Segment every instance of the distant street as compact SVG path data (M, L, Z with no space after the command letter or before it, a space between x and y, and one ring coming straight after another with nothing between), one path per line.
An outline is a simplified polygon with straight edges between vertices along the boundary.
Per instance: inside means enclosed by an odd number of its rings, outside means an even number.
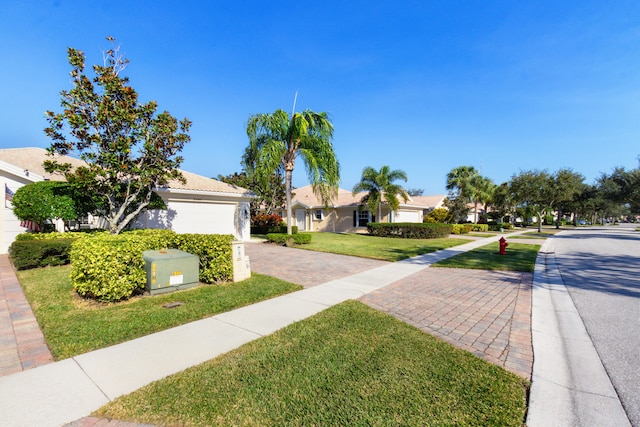
M555 237L556 261L564 282L585 324L587 330L616 390L633 426L640 427L640 371L639 367L640 345L640 232L635 232L636 224L622 224L617 226L568 230Z

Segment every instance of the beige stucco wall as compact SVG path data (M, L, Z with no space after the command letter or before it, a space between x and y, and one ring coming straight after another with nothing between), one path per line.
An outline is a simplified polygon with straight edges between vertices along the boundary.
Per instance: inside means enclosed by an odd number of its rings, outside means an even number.
M305 217L306 223L306 231L323 232L350 233L367 233L366 227L353 227L353 219L354 211L357 211L357 207L332 208L327 209L322 209L323 215L322 220L317 220L315 216L316 209L306 209L306 213ZM381 222L389 222L389 208L383 208ZM294 221L295 225L295 213L297 209L303 209L298 205L293 207ZM286 222L286 216L282 218ZM422 216L420 212L420 219Z

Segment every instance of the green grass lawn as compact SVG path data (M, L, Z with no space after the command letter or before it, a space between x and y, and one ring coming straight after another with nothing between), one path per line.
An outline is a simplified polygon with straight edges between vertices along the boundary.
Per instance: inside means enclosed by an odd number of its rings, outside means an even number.
M527 382L513 374L454 347L394 318L354 301L348 301L196 367L153 383L131 394L115 400L94 414L101 417L164 425L215 426L423 426L429 425L484 426L523 426L526 403Z
M252 278L241 282L218 285L205 285L192 289L154 296L137 297L125 302L114 304L101 304L84 300L77 296L69 280L70 266L64 266L20 271L17 274L54 357L59 360L190 322L303 288L274 278L254 274ZM162 306L181 301L181 306L169 309Z
M356 234L318 233L313 233L311 243L297 246L302 249L311 250L383 260L392 262L428 253L469 242L469 240L452 238L430 239L414 239L388 238Z
M476 249L451 257L433 264L432 267L464 268L490 270L504 270L534 272L536 258L541 245L536 244L509 243L506 249L507 255L499 255L499 242L494 242Z
M166 425L191 425L195 426L240 425L252 426L353 425L382 426L397 425L522 426L526 406L527 381L358 302L349 301L206 363L147 386L102 408L96 416ZM296 290L301 287L259 274L244 282L207 286L163 295L139 297L117 304L100 304L81 299L74 292L68 279L69 266L19 271L18 276L55 358L61 359L135 338ZM370 236L314 233L312 243L303 248L394 261L469 242L453 238L426 240L378 238ZM499 257L497 243L454 258L452 266L489 269L520 269L532 267L539 246L510 243L508 256ZM175 301L183 304L171 310L162 307Z

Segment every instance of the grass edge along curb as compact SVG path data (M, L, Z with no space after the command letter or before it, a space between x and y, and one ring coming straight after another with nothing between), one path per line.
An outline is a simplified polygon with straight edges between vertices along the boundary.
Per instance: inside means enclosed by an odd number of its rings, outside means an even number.
M347 301L207 362L146 386L131 394L117 399L97 411L96 416L154 424L205 426L241 425L254 426L345 425L424 425L427 420L434 425L483 426L521 426L524 421L528 381L401 321L356 301Z
M527 272L533 272L538 252L541 248L541 244L535 243L530 244L520 243L509 243L506 249L507 255L499 255L499 242L494 242L475 249L471 250L440 261L431 265L431 267L461 268L491 270L501 270Z

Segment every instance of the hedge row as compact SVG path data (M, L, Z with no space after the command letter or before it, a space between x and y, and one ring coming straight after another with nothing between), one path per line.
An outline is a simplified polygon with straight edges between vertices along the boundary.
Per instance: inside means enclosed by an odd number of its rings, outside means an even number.
M70 257L72 266L70 275L73 286L80 295L106 302L113 302L128 298L134 294L144 291L146 284L145 264L141 254L146 250L156 250L166 248L179 249L196 255L200 258L199 280L205 283L231 280L233 272L231 243L233 235L177 234L169 230L138 230L117 235L99 234L77 240L73 243Z
M266 235L267 240L273 243L288 246L294 244L307 244L311 242L312 238L311 233L300 233L289 235L285 232L286 233L271 233Z
M22 270L43 267L64 265L70 263L70 252L72 243L75 239L59 239L39 240L17 240L13 242L9 249L9 253L15 269Z
M16 236L15 241L24 241L45 240L66 239L70 239L74 240L85 236L89 233L85 232L56 232L44 233L24 232ZM101 230L96 232L105 232Z
M452 231L452 224L428 223L367 223L368 232L372 235L382 237L417 238L429 239L430 238L441 238L449 236Z

